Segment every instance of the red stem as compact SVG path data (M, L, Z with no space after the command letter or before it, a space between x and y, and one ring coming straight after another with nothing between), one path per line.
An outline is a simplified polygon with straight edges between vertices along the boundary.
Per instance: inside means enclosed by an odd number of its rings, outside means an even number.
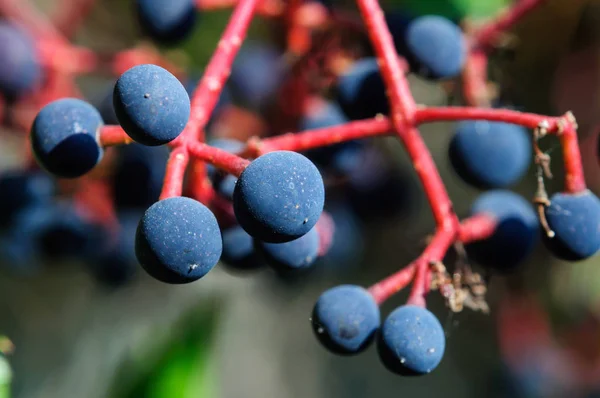
M490 107L490 97L488 87L488 76L487 74L488 60L487 54L483 51L474 49L469 52L467 56L465 65L462 72L463 95L467 105L471 106Z
M192 142L187 142L187 147L191 155L199 160L209 163L231 174L239 177L239 176L248 165L250 161L228 152L199 142Z
M357 0L357 4L367 29L370 40L373 44L387 92L391 105L391 112L393 124L398 131L402 131L405 126L414 124L414 113L416 109L416 105L413 98L407 81L405 77L405 71L406 64L402 62L397 54L391 34L384 18L384 14L377 0Z
M343 142L388 134L393 128L389 119L384 117L352 122L341 125L305 131L295 133L290 133L274 137L251 141L248 144L249 150L253 155L258 155L277 150L287 150L300 152L320 147L332 145Z
M100 129L99 136L99 141L100 145L104 147L122 145L129 144L133 142L133 141L122 128L120 125L105 125Z
M497 220L492 216L488 214L478 214L462 221L458 231L458 241L466 244L472 242L486 239L492 236L497 226Z
M565 167L565 191L573 194L581 192L587 189L583 169L581 154L578 141L577 132L572 124L567 126L559 136L563 152L563 160Z
M480 48L488 49L492 47L499 34L505 32L511 28L525 16L545 2L547 0L519 0L512 6L498 16L493 20L487 23L476 32L473 36L473 45Z
M53 24L66 37L73 37L78 29L91 11L97 0L62 0L57 7L57 11L54 13Z
M159 199L160 200L172 197L181 196L185 171L189 161L189 155L187 150L184 146L173 149L167 162L167 166L162 190Z
M406 267L396 273L373 285L369 289L375 300L380 305L393 295L408 285L416 271L416 274L413 286L409 299L409 303L411 304L424 306L424 300L426 280L429 276L428 268L431 262L441 261L449 248L456 238L456 232L450 229L440 229L435 234L428 246L418 258Z
M282 15L284 7L281 1L275 0L263 0L257 7L256 13L266 17L277 17ZM200 10L207 11L225 9L231 8L238 4L240 0L196 0L195 3L196 7Z
M39 55L40 62L43 66L69 74L83 74L93 72L99 62L96 54L92 51L82 47L76 47L62 41L39 39L36 44Z

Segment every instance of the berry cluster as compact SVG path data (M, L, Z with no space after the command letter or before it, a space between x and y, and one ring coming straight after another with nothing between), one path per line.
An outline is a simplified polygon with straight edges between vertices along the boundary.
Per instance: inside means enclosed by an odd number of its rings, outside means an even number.
M148 37L164 45L177 44L189 34L198 18L197 10L235 5L231 18L205 73L190 95L171 66L137 61L120 72L111 97L115 115L104 116L93 106L78 98L54 99L52 89L36 91L43 72L63 76L65 65L49 55L51 47L80 60L76 72L93 70L99 61L92 51L69 45L67 36L25 11L25 3L3 0L0 9L10 21L0 26L0 59L11 59L0 71L0 92L17 107L28 91L52 99L37 112L30 126L30 147L37 164L56 177L73 178L96 172L107 147L126 144L111 175L114 208L101 207L94 199L105 194L91 182L74 189L93 214L86 218L67 204L53 202L55 188L44 174L28 171L4 175L0 181L0 220L8 229L4 246L11 257L41 252L63 257L94 250L104 273L128 274L132 245L138 262L155 279L172 284L190 283L204 277L221 259L236 270L250 270L267 263L280 273L294 273L312 266L319 258L353 240L324 209L325 189L323 175L341 176L352 189L363 184L385 193L370 197L394 197L394 183L389 184L385 168L371 165L368 176L360 175L374 149L366 138L393 135L403 143L427 196L437 227L426 249L413 263L367 289L353 285L340 285L324 292L315 304L311 320L316 337L332 352L345 355L359 353L375 340L384 367L401 375L423 375L436 368L444 356L445 334L437 318L424 305L429 290L439 290L452 310L459 311L465 306L486 311L482 278L464 264L449 273L441 260L452 246L479 264L504 273L523 262L532 251L541 232L544 243L556 257L573 262L593 256L600 247L600 200L585 187L573 115L551 117L491 106L485 69L498 37L543 1L525 0L480 28L465 34L453 21L437 16L386 18L377 0L356 0L364 25L330 5L292 0L285 3L251 0L234 1L138 0L135 4L139 23ZM274 137L253 137L244 142L227 139L206 140L206 128L218 104L227 94L227 86L258 112L279 89L279 101L287 105L272 122ZM471 216L460 222L417 126L424 123L459 120L448 151L452 166L466 182L487 191L473 204ZM276 59L269 51L240 48L255 13L284 22L292 68L279 72ZM471 106L431 107L416 105L406 77L409 72L434 82L462 76L464 100ZM549 157L537 146L540 139L553 134L561 140L566 175L564 191L548 197L543 183L549 175ZM522 177L533 159L539 171L534 205L507 189ZM389 313L382 323L379 305L412 282L408 303ZM359 51L339 41L336 30L367 35L373 51ZM147 208L138 223L123 215L119 226L114 210ZM154 148L167 145L171 149L165 162ZM34 34L34 41L12 23L27 25ZM281 135L290 125L299 132ZM37 246L18 247L12 240ZM113 116L119 124L104 125Z

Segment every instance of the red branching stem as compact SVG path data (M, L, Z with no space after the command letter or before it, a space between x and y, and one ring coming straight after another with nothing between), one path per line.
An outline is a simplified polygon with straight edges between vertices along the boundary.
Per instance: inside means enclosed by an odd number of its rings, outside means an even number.
M414 170L415 170L420 180L429 203L438 228L455 230L458 220L453 210L453 206L447 192L443 181L425 143L421 137L417 128L411 127L397 134L402 140L407 151L412 161Z
M383 79L387 88L387 92L391 105L391 110L392 120L397 130L400 131L407 125L413 125L414 113L416 109L416 105L411 93L408 83L405 76L405 65L397 54L391 34L388 30L383 11L380 6L378 0L358 0L357 4L367 29L370 39L373 44L375 52L377 56Z
M441 229L437 231L429 244L420 257L416 261L416 272L411 292L408 299L407 304L417 305L425 307L425 296L429 290L429 285L431 274L430 269L431 263L442 261L446 253L456 238L456 229L453 228L449 229Z
M182 135L192 135L203 134L203 130L217 103L226 80L230 74L232 64L245 37L259 0L240 0L234 11L218 45L217 49L206 68L203 76L193 94L191 102L191 117L186 129Z
M87 16L91 11L97 0L62 0L58 6L53 19L54 26L66 37L73 37Z
M378 304L381 304L393 295L401 290L409 284L416 272L413 288L410 295L409 302L411 304L424 306L424 300L426 280L429 276L429 266L431 262L441 261L449 248L456 238L456 231L452 229L440 229L435 234L428 246L418 258L406 267L370 287L369 290Z
M502 34L511 28L530 12L537 8L547 0L519 0L512 6L508 8L505 12L501 14L492 21L488 22L473 35L473 45L481 48L488 49L492 47L499 34Z
M98 63L98 58L94 52L85 48L72 46L61 41L40 39L36 42L40 63L46 67L54 69L69 74L83 74L93 72Z
M159 200L161 200L182 195L183 183L186 168L189 161L189 155L185 146L181 146L172 150L168 159L166 171L164 179L163 188L160 195Z
M418 109L415 116L417 124L423 123L445 121L472 120L482 120L502 122L517 124L532 129L537 127L543 122L548 122L548 132L557 132L559 121L564 117L553 117L504 109L464 107L457 106L455 107L423 107Z
M458 231L458 241L466 244L477 241L486 239L492 236L496 229L497 225L497 220L492 215L486 214L477 214L462 221Z
M483 51L475 49L469 52L466 59L465 65L462 72L462 83L463 95L466 103L470 106L475 106L488 107L490 104L490 97L488 87L488 78L487 74L488 60L487 54Z
M321 257L325 255L329 250L333 242L335 234L335 224L331 215L324 211L323 211L320 217L315 226L319 235L319 247L318 256Z
M568 125L559 135L563 152L563 160L565 167L565 191L569 193L578 193L587 189L583 170L581 155L578 140L577 133L573 125Z
M188 177L187 189L189 190L188 194L195 199L204 204L209 204L215 195L215 193L211 183L207 175L205 162L194 157L191 161Z
M191 155L198 159L211 164L218 168L238 177L248 165L250 161L228 152L199 142L188 141L187 146Z
M122 128L120 125L106 125L102 126L99 132L99 141L100 145L104 147L122 145L129 144L133 142L133 141Z
M371 119L352 122L341 125L305 131L297 133L291 133L259 140L257 139L249 142L248 146L250 150L254 155L258 155L277 150L287 150L300 152L320 147L332 145L343 142L388 134L393 128L389 119L382 117Z

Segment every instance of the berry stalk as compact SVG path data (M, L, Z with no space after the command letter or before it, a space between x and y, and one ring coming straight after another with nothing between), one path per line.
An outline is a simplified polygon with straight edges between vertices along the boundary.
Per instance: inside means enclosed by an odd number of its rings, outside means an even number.
M182 147L174 148L171 152L168 160L164 179L163 188L160 195L159 200L180 196L182 195L183 182L185 174L185 170L189 162L189 155L186 147Z

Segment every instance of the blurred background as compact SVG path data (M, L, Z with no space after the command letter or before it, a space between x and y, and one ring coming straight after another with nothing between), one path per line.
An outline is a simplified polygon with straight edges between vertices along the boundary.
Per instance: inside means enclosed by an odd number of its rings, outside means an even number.
M313 272L284 278L264 268L248 275L232 274L221 264L200 282L176 287L155 281L133 264L125 282L100 277L86 262L28 263L26 269L16 269L0 255L0 334L7 336L15 347L0 365L0 376L11 386L0 397L31 398L128 397L173 398L412 397L546 397L585 398L600 397L600 258L571 264L553 259L541 244L527 263L509 276L491 275L488 296L490 315L466 311L452 315L436 292L431 294L427 303L447 329L447 352L438 370L423 378L404 378L388 373L379 362L374 348L356 357L337 357L324 350L313 336L309 319L315 301L323 290L344 282L367 286L398 270L420 254L434 226L427 203L400 143L385 137L372 145L384 159L361 158L356 187L386 171L384 188L368 195L331 188L325 203L345 234L335 242L336 253L317 264ZM490 66L490 76L500 87L503 100L518 108L553 116L572 110L579 123L582 154L590 189L600 193L598 138L600 120L600 2L591 0L552 0L517 25L509 47L496 52ZM132 12L133 1L99 0L75 38L76 43L105 53L137 46L143 41ZM159 48L167 59L187 70L190 78L200 76L227 21L230 11L203 12L191 38L178 48ZM244 103L232 85L232 98L219 108L208 132L209 136L242 138L273 133L267 129L268 111L254 107L261 98ZM384 5L389 12L444 15L452 19L477 21L490 17L511 2L506 0L389 0ZM459 216L465 216L479 191L459 180L450 167L447 152L454 124L440 123L423 126L421 132L433 154ZM437 105L461 103L451 83L438 84L411 77L411 86L418 103ZM7 170L21 166L25 132L5 126L0 132L0 169ZM95 76L77 78L84 97L101 108L115 80ZM275 53L277 62L282 59L275 27L258 18L252 26L250 39ZM249 78L237 86L265 80L272 65L248 62L242 67ZM534 167L514 189L529 199L536 192ZM552 193L561 188L561 164L557 159L552 164L556 179L547 186ZM383 306L382 315L405 302L407 295L401 293ZM50 16L56 7L56 1L40 0L33 3ZM354 12L349 1L334 5ZM549 139L550 150L559 144Z

